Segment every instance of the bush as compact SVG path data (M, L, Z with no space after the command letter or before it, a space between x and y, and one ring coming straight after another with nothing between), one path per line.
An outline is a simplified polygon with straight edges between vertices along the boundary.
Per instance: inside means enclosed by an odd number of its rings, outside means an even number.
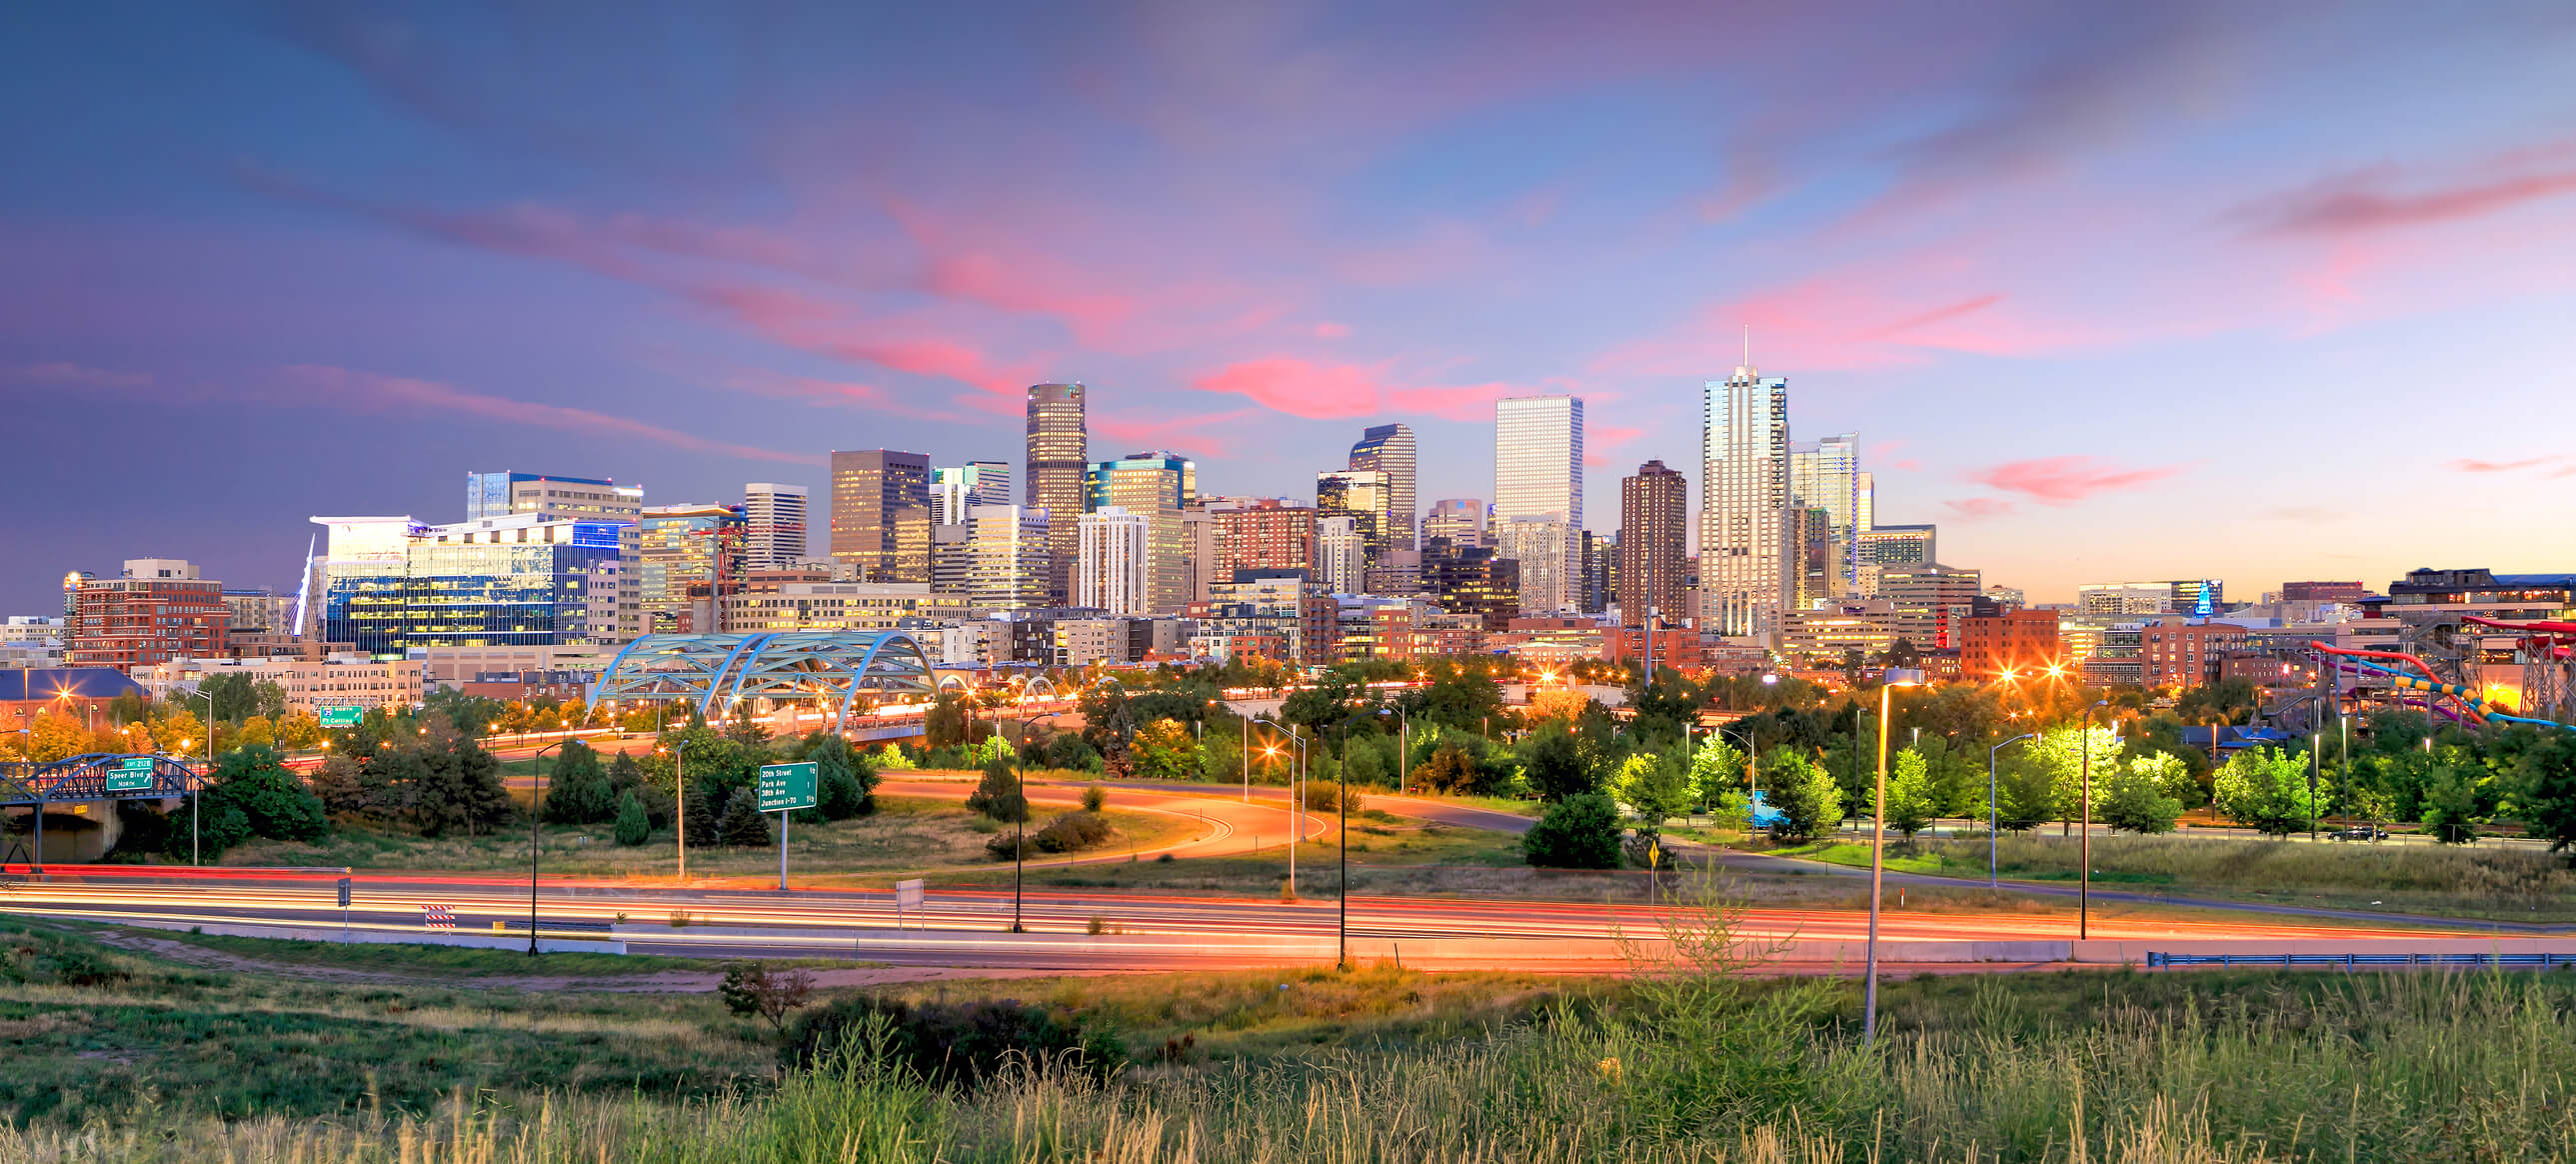
M224 851L250 839L253 835L247 815L239 808L208 795L189 798L171 818L171 829L165 849L172 856L183 859L190 857L193 849L209 862L219 858ZM201 798L205 801L200 819L198 802Z
M1616 806L1606 794L1588 792L1568 796L1551 805L1521 841L1525 859L1533 866L1561 868L1604 869L1618 868L1620 861L1622 826Z
M171 830L170 818L147 801L126 799L115 802L120 829L116 850L119 854L144 854L162 851L167 843Z
M1031 837L1032 844L1042 852L1054 853L1071 852L1100 845L1109 839L1112 830L1105 817L1095 812L1084 811L1064 814L1051 821Z
M1571 731L1549 726L1538 731L1524 747L1522 760L1526 777L1545 800L1556 801L1597 791L1598 779L1583 757L1580 744Z
M1105 806L1106 798L1105 789L1095 783L1086 787L1082 795L1082 805L1085 811L1097 813Z
M1346 792L1340 783L1309 781L1303 787L1303 796L1307 810L1313 812L1332 812L1337 810L1341 796L1345 795L1349 797L1348 811L1354 812L1362 811L1362 799L1356 792Z
M876 771L863 756L855 753L838 736L827 736L808 756L817 764L817 815L826 820L843 820L873 814L877 808L872 793L878 782Z
M790 1029L781 1059L794 1069L825 1066L846 1048L862 1045L861 1034L872 1023L882 1023L890 1036L883 1049L889 1058L929 1082L972 1086L992 1077L1013 1061L1064 1063L1103 1077L1125 1062L1124 1050L1114 1033L1013 999L915 1004L870 996L842 999L799 1016Z
M641 846L649 839L651 830L650 819L642 803L633 790L620 794L614 828L614 838L617 844L630 847Z

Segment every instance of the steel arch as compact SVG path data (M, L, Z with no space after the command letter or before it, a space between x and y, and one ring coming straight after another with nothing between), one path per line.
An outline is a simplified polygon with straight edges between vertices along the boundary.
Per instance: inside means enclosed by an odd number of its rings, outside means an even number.
M694 702L701 715L714 715L720 701L727 706L746 698L810 698L821 704L835 696L844 722L859 689L929 692L933 689L927 654L916 639L902 632L778 632L747 634L650 635L636 639L616 655L588 696L586 710L605 700Z

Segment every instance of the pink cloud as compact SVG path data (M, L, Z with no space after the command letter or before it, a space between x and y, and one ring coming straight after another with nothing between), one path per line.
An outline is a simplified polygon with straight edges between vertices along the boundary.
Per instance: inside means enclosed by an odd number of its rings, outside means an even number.
M2075 503L2101 493L2133 489L2168 478L2180 470L2178 465L2127 470L2086 456L2061 456L2009 462L1968 473L1966 479L2005 491L2022 494L2047 505L2057 506Z
M1610 426L1590 426L1585 433L1585 465L1597 467L1612 464L1610 453L1645 434L1643 428Z
M2460 472L2477 473L2489 473L2508 472L2555 464L2565 459L2562 455L2551 454L2510 461L2493 461L2464 458L2449 462L2447 467Z
M800 401L820 407L846 407L934 421L962 421L970 419L955 413L921 408L911 404L908 397L875 385L817 378L750 373L727 378L725 386L760 395Z
M105 388L126 388L147 386L155 381L150 373L119 372L59 361L25 365L6 373L7 378L33 383Z
M1346 324L1330 321L1319 321L1311 327L1311 334L1317 339L1337 339L1349 337L1352 329Z
M2576 141L2513 151L2481 159L2437 180L2407 182L2407 171L2390 165L2336 176L2238 208L2230 217L2258 233L2285 235L2347 235L2439 224L2500 213L2531 203L2576 193Z
M2011 514L2016 509L2012 502L1996 498L1973 497L1961 499L1946 500L1942 503L1953 518L1962 521L1979 521Z
M722 442L628 417L588 410L476 393L440 383L320 365L296 365L283 369L285 380L303 394L363 411L399 406L422 411L470 414L514 423L588 434L612 433L699 453L804 465L824 464L823 457Z
M1245 423L1255 421L1263 415L1259 409L1244 408L1211 414L1187 416L1116 414L1096 414L1089 418L1090 431L1136 449L1167 449L1194 457L1230 455L1236 451Z
M1191 387L1200 391L1244 396L1272 410L1308 419L1332 419L1368 416L1384 412L1411 412L1459 420L1491 419L1493 401L1507 396L1532 393L1533 389L1500 381L1460 385L1412 385L1390 380L1387 362L1369 365L1320 363L1297 357L1273 357L1230 364L1192 380Z

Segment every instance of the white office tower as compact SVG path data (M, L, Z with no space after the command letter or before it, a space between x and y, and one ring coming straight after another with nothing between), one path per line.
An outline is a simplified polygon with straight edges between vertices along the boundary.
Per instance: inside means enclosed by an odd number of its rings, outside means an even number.
M1792 443L1790 457L1790 493L1792 509L1823 509L1828 516L1825 538L1830 541L1836 563L1833 580L1835 598L1858 593L1860 539L1867 533L1862 502L1864 473L1859 470L1859 443L1856 433L1826 437L1814 444Z
M971 609L979 613L1037 608L1047 605L1052 568L1049 511L1016 505L984 505L971 508L964 547L965 591Z
M1110 505L1078 517L1078 554L1074 605L1120 615L1150 612L1149 525L1146 516Z
M1570 395L1505 398L1496 403L1496 465L1492 528L1500 557L1521 560L1521 612L1535 616L1577 610L1581 594L1580 569L1568 570L1566 563L1581 563L1583 423L1583 401ZM1530 528L1511 529L1522 518L1549 519L1565 544L1541 549L1529 543L1538 532ZM1531 561L1555 561L1555 568L1532 568Z
M930 489L934 525L966 525L971 507L978 505L1012 505L1012 472L1005 462L975 461L962 466L933 468Z
M1514 560L1518 565L1522 615L1536 617L1577 612L1581 593L1579 532L1570 536L1566 524L1552 513L1504 519L1498 516L1489 528L1494 540L1494 558Z
M1789 502L1789 432L1785 378L1760 379L1749 361L1726 379L1704 382L1702 505L1699 543L1702 628L1724 635L1776 643L1785 596L1793 585L1791 556L1784 553L1783 512Z
M1345 515L1318 517L1315 523L1315 555L1316 581L1332 594L1358 594L1364 592L1366 567L1368 562L1366 540L1357 518Z
M806 486L776 483L750 483L745 485L743 570L787 569L808 556L809 491Z

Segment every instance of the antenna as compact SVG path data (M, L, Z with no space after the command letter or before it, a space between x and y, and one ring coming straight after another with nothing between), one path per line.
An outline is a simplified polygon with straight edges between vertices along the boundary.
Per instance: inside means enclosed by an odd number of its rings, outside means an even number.
M1744 366L1751 368L1750 353L1749 321L1743 324Z

